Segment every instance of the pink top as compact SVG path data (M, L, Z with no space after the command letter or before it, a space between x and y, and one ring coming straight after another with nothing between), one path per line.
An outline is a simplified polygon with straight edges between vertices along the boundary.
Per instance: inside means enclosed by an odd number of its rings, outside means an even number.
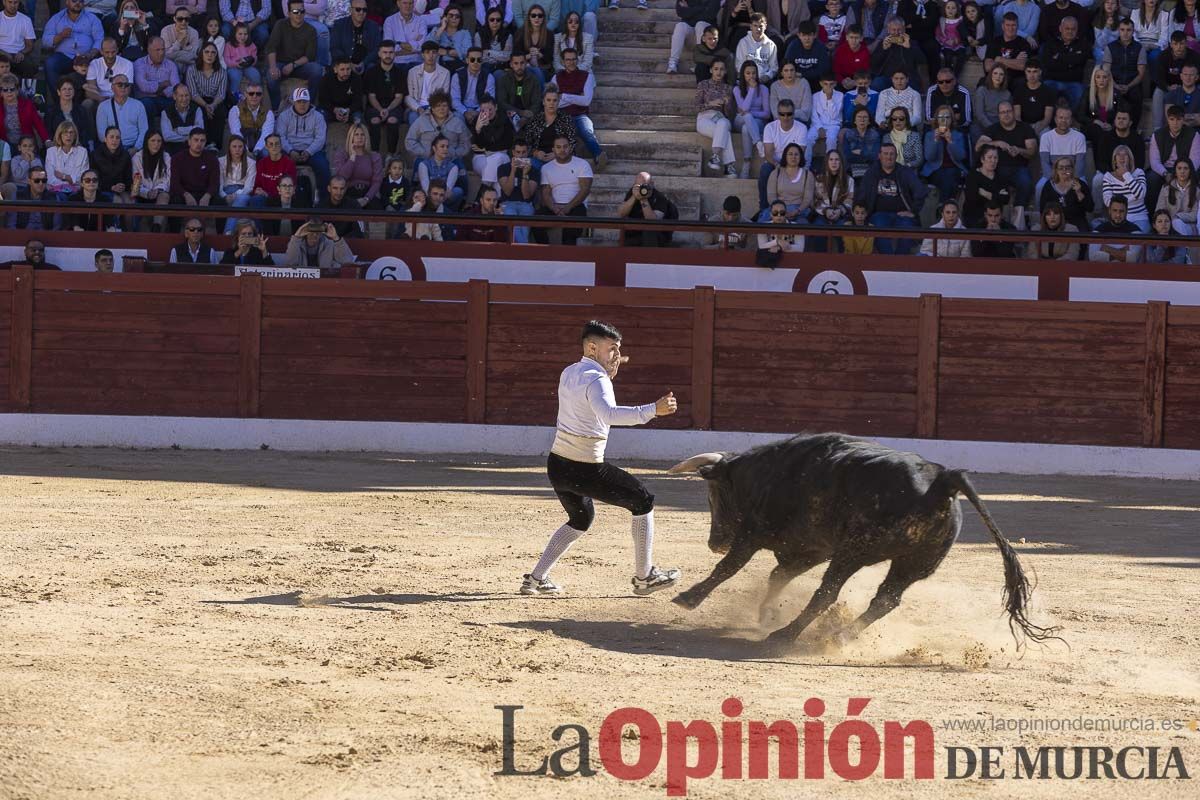
M227 41L224 48L224 60L226 65L235 69L243 58L250 57L257 59L257 48L255 44L251 43L245 46L236 46Z

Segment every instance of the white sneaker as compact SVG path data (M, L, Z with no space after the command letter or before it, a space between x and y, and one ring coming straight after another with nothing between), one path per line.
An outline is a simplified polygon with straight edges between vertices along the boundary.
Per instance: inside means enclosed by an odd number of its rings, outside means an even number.
M737 168L731 163L725 166L725 177L734 178L738 178L739 176Z
M672 568L664 571L655 566L651 568L650 572L645 579L634 577L632 581L634 595L645 596L670 587L676 584L681 576L680 570Z
M764 143L761 141L755 143L755 146L757 154L760 159L765 159L765 152Z
M525 574L519 592L523 595L532 595L561 594L563 590L562 587L554 583L547 578L541 579L536 579L530 574Z
M678 70L678 66L677 62L673 60L669 60L666 71L667 74L677 74Z
M647 0L638 0L637 10L648 10Z
M717 171L721 171L722 165L720 155L714 153L714 155L708 160L707 165L710 170Z
M619 10L620 7L619 0L611 0L608 4L609 10Z

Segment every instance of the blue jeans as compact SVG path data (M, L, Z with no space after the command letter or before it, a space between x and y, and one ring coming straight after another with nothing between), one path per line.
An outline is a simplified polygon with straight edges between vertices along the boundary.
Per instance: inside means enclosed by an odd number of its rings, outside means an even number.
M229 93L236 98L240 98L240 85L243 78L247 79L251 84L262 84L262 75L256 67L252 66L244 69L235 67L231 67L227 70L228 74L228 81Z
M776 166L774 163L765 160L760 167L757 181L759 198L759 205L760 209L768 209L768 205L771 199L767 197L769 178Z
M317 31L317 62L321 65L327 67L331 64L331 36L329 28L323 22L306 17L305 22Z
M53 92L57 84L59 78L63 75L68 73L72 70L73 58L57 52L53 52L45 58L45 69L47 78L48 92Z
M593 123L588 116L586 114L573 117L574 124L575 128L592 157L595 158L601 153L602 149L596 137Z
M916 228L919 224L915 217L902 217L896 212L874 212L868 219L869 225L883 227L897 227ZM893 239L876 237L875 241L877 254L896 255L908 255L913 248L915 240L905 239Z
M318 94L319 84L323 73L323 69L320 64L310 62L294 70L289 77L306 80L313 104L319 108L318 101ZM278 81L268 80L268 92L271 99L273 109L278 108L280 104L280 85L286 78L282 78Z
M230 209L234 209L247 207L250 203L252 195L239 193L230 198L226 198L226 207ZM232 234L239 216L235 211L231 210L224 229L224 233L228 235ZM223 197L230 191L235 191L240 190L240 186L226 186L221 188Z
M930 174L926 180L939 190L939 202L944 204L948 199L956 198L957 194L959 181L962 174L957 167L939 167Z
M152 97L145 97L137 98L142 105L144 106L149 124L152 129L158 129L160 121L161 113L165 111L174 105L174 100L160 95Z
M312 198L315 204L317 197L327 191L331 175L328 159L324 151L321 150L310 156L307 162L297 162L297 167L308 166L312 168L316 176L317 184L312 194Z
M1083 83L1046 80L1043 82L1050 88L1066 96L1067 100L1072 108L1076 107L1079 103L1083 95L1084 87Z
M534 214L534 207L532 202L507 200L502 203L502 210L505 215L515 215L530 216ZM530 228L526 226L513 227L513 242L518 243L529 243Z

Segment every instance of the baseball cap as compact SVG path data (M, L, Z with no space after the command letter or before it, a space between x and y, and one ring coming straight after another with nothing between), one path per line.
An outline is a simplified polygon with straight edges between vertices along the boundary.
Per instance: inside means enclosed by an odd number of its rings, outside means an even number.
M292 97L292 102L306 101L310 101L310 94L308 88L300 87L294 90Z

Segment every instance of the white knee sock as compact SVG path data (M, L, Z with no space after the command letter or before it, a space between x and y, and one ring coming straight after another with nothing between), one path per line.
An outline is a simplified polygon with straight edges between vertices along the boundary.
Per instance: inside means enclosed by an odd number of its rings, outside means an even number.
M541 580L546 578L550 570L559 559L584 532L574 529L568 525L564 524L552 535L542 555L531 573L534 578Z
M639 578L645 578L653 565L652 551L653 547L653 510L644 515L632 517L632 534L634 543L635 565L635 576Z

